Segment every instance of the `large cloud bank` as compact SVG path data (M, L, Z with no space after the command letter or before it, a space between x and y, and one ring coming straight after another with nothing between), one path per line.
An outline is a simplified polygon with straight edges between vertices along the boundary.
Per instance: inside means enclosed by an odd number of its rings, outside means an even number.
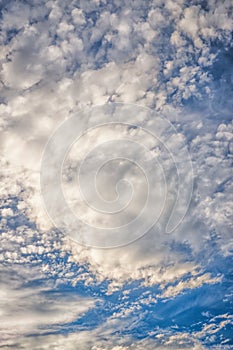
M75 286L81 284L85 286L100 285L108 296L123 290L127 301L127 284L137 281L141 287L148 289L139 304L121 306L130 314L142 304L150 301L176 297L185 291L220 283L224 277L218 270L208 268L214 265L213 254L221 261L232 254L232 150L233 129L232 122L232 60L231 35L233 26L231 1L152 1L35 1L29 2L3 1L1 21L1 70L0 74L1 92L0 102L1 120L1 218L1 270L4 281L15 275L12 285L3 284L3 327L6 335L2 344L14 344L15 336L9 331L11 314L18 314L14 321L15 335L21 337L28 333L42 333L37 330L49 323L53 329L56 324L71 322L101 302L96 294L92 299L84 298L80 308L72 308L77 303L76 299L67 300L66 296L60 297L60 305L53 304L41 282L52 276L57 288L65 283ZM93 249L76 244L56 229L45 213L40 192L40 170L44 147L57 127L74 114L78 115L86 108L110 102L119 102L135 104L150 108L173 124L176 129L176 134L167 134L174 152L179 150L180 142L185 143L193 162L194 188L189 210L182 223L171 235L165 235L163 229L152 230L141 239L127 246L110 250ZM115 347L105 343L102 338L108 338L118 326L117 316L97 328L93 333L100 343L91 344L92 349L129 349L179 347L202 349L199 340L206 334L218 333L214 318L189 341L187 334L156 334L157 343L147 340L130 345L134 341L126 336L124 345L114 336ZM138 130L117 130L111 128L103 134L97 130L85 138L81 150L73 148L73 154L78 157L96 143L127 134L139 140L143 138ZM38 275L39 285L36 292L40 302L49 306L45 314L33 305L34 292L21 281L34 278L25 267L30 264ZM64 167L66 180L65 189L72 203L73 187L72 178L74 170L72 152ZM70 350L73 342L78 342L87 348L91 330L84 330L81 335L71 335ZM176 180L173 176L173 168L167 164L170 200L174 202L173 189ZM139 191L139 203L144 200L140 179L133 170L129 173ZM63 336L55 340L51 335L47 341L62 349L64 340ZM111 185L105 177L99 188L108 188L106 198L111 199ZM147 137L146 143L158 153L158 149ZM30 329L26 326L29 313L33 319ZM162 154L161 160L166 168L167 157ZM19 299L21 303L21 308L11 306ZM139 210L136 206L131 208L130 216ZM229 318L223 318L220 327L224 327ZM27 348L28 340L24 340L20 343ZM114 165L106 171L114 174ZM20 285L22 296L16 293ZM18 319L25 319L23 327ZM66 314L65 320L62 314L62 309ZM87 215L90 221L96 219ZM158 122L158 130L163 125ZM128 168L121 171L127 173Z

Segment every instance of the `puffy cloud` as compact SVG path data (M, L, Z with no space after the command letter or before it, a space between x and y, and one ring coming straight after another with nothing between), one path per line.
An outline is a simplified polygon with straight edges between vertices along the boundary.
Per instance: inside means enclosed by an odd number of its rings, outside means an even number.
M6 87L2 89L6 102L2 107L5 118L3 125L4 133L2 138L4 152L13 164L22 165L32 169L38 168L39 159L46 141L56 125L63 120L76 105L103 103L109 100L141 103L146 105L163 107L169 95L177 91L177 96L187 99L198 93L197 79L206 83L205 76L195 62L183 52L187 50L187 40L184 34L198 40L198 31L208 25L224 36L230 29L230 19L223 21L228 24L224 27L221 20L216 20L217 13L227 17L228 1L223 5L217 4L215 11L207 11L199 5L184 8L183 1L174 5L168 1L165 5L167 13L160 6L147 10L143 7L138 13L134 6L113 13L110 4L106 4L106 11L98 13L94 28L94 18L87 20L88 16L98 4L83 5L78 8L72 5L63 5L59 2L41 5L36 24L28 24L36 15L35 8L27 5L9 5L2 19L3 28L13 28L13 24L23 29L16 33L12 40L4 45L5 60L2 66L2 79ZM160 75L163 58L157 50L160 44L160 37L166 22L166 16L170 16L173 29L169 42L177 47L177 55L175 60L166 61L164 73L169 79L164 87L160 79ZM112 44L105 53L107 60L95 71L91 62L88 70L85 61L91 59L96 62L101 59L87 54L91 44L95 46L106 32ZM127 46L132 58L130 62L113 58L122 52L119 38L132 41L132 47ZM77 64L77 71L74 76L60 78L61 74L69 75L66 69ZM207 45L197 48L198 56L202 52L201 58L205 59L209 52ZM145 50L135 47L142 35ZM146 14L148 21L137 23L136 18ZM21 25L15 20L17 10L20 15ZM137 35L133 40L130 36L133 31L137 31ZM188 67L180 67L188 62L192 65ZM195 58L195 50L188 49ZM210 2L209 9L213 8L214 4ZM47 20L43 15L50 13ZM59 20L58 26L52 19ZM173 74L179 68L179 75ZM64 15L64 6L68 9ZM186 26L191 20L192 26ZM104 49L102 43L99 49ZM78 50L76 53L68 50ZM18 92L14 88L23 90ZM114 45L114 39L118 45Z
M86 280L86 285L108 281L107 292L110 296L120 290L129 281L140 281L142 287L150 288L160 284L164 298L172 297L203 285L217 282L219 278L206 272L204 259L200 259L200 254L209 250L214 239L218 253L226 257L232 253L232 214L231 157L232 153L231 92L229 88L232 78L229 64L232 23L230 1L191 2L163 0L145 4L139 1L126 2L112 1L68 1L35 1L31 3L11 1L6 5L1 18L1 106L1 155L5 160L1 167L2 186L1 191L3 206L1 210L2 248L0 255L1 262L12 264L39 263L45 273L56 278L58 284L68 280L74 286ZM78 246L53 230L52 224L45 214L40 195L40 164L44 146L57 126L70 116L88 106L105 103L109 101L135 103L158 110L177 127L178 133L170 142L174 150L179 148L179 135L184 134L192 158L196 180L190 211L183 224L172 236L164 236L163 231L151 232L141 240L127 247L110 251L95 250ZM77 308L70 312L76 302L64 299L61 306L53 302L39 290L38 294L49 309L44 315L33 309L33 292L30 288L21 297L22 307L26 307L26 294L29 299L28 313L32 315L32 327L46 324L45 315L52 324L65 322L64 309L70 322L82 312ZM179 341L174 338L164 340L163 345L148 341L137 342L132 345L116 344L115 349L180 347L201 349L201 344L185 345L185 334ZM75 347L72 343L80 342L84 349L92 332L70 335L68 341L70 348ZM27 312L9 304L5 294L8 309L3 307L5 321L9 322L9 310L28 320ZM64 348L67 339L61 335L57 340L52 335L43 347L53 346ZM63 266L48 262L58 256L62 259L69 255ZM72 266L87 265L89 271L72 272ZM102 341L91 345L95 349L112 347ZM18 302L17 292L7 290L7 294L14 302ZM15 328L21 328L19 318L15 317ZM85 311L92 304L83 300ZM181 104L191 102L191 108L185 108ZM91 138L87 142L87 148L93 143ZM220 46L220 53L216 49L217 41ZM225 62L229 69L223 70ZM199 102L203 108L197 110ZM218 63L218 58L223 61L222 65ZM24 339L26 346L30 340ZM191 101L197 101L196 107Z
M161 8L153 8L148 12L143 8L140 15L135 9L127 9L112 13L111 6L107 5L106 11L97 14L96 25L92 26L94 19L86 19L96 5L68 6L65 15L61 2L46 4L38 15L38 22L28 26L25 18L31 19L36 16L34 9L26 4L21 17L22 29L4 48L6 54L11 51L11 59L4 62L2 68L2 78L7 88L11 87L12 91L2 88L6 103L1 106L6 117L3 126L4 131L2 139L3 151L12 165L21 166L29 170L28 175L24 172L24 184L33 187L33 191L25 196L25 200L29 201L32 208L31 214L42 226L49 223L41 209L41 202L38 196L40 158L45 144L54 128L78 105L103 103L109 101L121 101L153 105L164 106L168 97L175 91L186 99L198 93L196 81L204 76L196 62L184 54L187 48L187 36L198 39L199 29L208 24L213 26L215 31L229 30L230 23L226 28L211 18L211 11L207 12L198 5L185 8L182 2L176 4L166 3L167 13ZM160 75L163 58L156 50L161 40L167 40L160 37L169 14L174 29L168 42L177 47L176 60L166 61L166 74L169 78L164 88ZM98 62L99 58L87 54L91 44L95 45L106 34L111 45L105 53L106 60L102 66L94 69L93 62ZM204 181L205 173L209 179L211 169L202 148L192 159L197 166L197 175ZM196 249L198 242L201 247L202 231L195 238L193 235L199 215L196 216L187 238L182 231L176 234L176 239L187 239ZM125 254L129 262L132 257L132 268L138 255L142 260L147 248L149 239L145 239L145 243ZM147 264L160 264L163 255L170 254L168 248L163 248L161 253L154 257L154 247L146 258ZM196 213L205 204L205 216L212 211L214 201L204 197L204 191L199 205L194 209ZM5 13L2 22L4 28L11 25L10 16L14 19L16 8L11 6ZM219 131L217 135L219 145L225 143L226 132ZM122 57L125 46L133 59L129 62ZM71 77L66 69L77 63L77 71ZM137 23L136 18L144 13L148 15L148 21ZM204 53L203 59L208 55L208 46L202 46L195 49ZM220 220L218 194L216 197L218 216L211 216L211 220ZM139 36L143 36L145 50L138 48ZM195 153L198 147L198 136L192 141ZM171 109L164 113L169 119L175 111ZM178 123L182 122L183 114L177 115ZM223 12L222 7L218 5L215 12ZM120 43L125 41L132 41L132 46ZM47 20L41 16L47 11L49 15ZM136 31L138 35L133 39L130 34ZM182 66L187 62L191 63L191 67ZM178 76L173 73L180 66ZM93 61L86 69L89 58ZM205 139L204 135L200 140L200 145ZM29 174L32 169L38 173ZM101 43L100 47L101 51L105 44ZM226 1L224 10L229 7ZM189 16L193 24L186 26L190 21ZM106 265L102 258L100 264ZM112 262L112 253L108 259ZM113 270L110 263L109 271ZM90 253L96 256L100 253ZM189 220L186 225L191 226ZM80 70L78 62L80 58ZM15 87L19 92L15 92Z

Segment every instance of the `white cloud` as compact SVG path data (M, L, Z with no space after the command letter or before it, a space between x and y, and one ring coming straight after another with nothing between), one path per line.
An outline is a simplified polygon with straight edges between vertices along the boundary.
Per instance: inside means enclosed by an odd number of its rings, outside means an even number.
M12 337L34 333L40 334L43 333L43 327L46 331L53 329L53 325L59 328L61 324L69 323L74 321L83 314L87 312L89 308L94 307L94 300L70 295L70 293L49 292L45 290L39 290L36 288L28 288L17 290L9 289L9 286L1 286L1 332L5 334L6 339Z
M184 291L190 289L197 288L203 285L204 284L213 284L222 282L220 277L215 278L211 278L209 274L204 274L202 275L196 276L184 281L179 281L176 285L172 286L168 286L159 297L166 298L170 298L174 297Z
M107 322L99 328L89 331L82 331L78 333L70 333L66 335L51 335L24 338L20 337L16 340L9 340L6 344L9 346L20 346L23 350L32 347L35 349L41 349L45 350L55 348L59 350L65 348L71 350L76 349L78 343L79 349L84 350L88 348L92 350L134 350L153 349L164 350L168 349L179 350L182 345L182 349L197 350L202 350L206 349L199 341L194 339L187 333L178 333L174 335L167 334L160 337L159 333L152 339L135 340L128 336L124 338L118 336L114 333L114 329L118 328L120 324L113 322ZM111 337L111 343L105 340ZM124 322L121 320L121 327Z
M5 206L1 212L3 218L0 226L4 229L1 239L3 250L0 254L1 261L20 264L33 261L36 255L45 272L55 276L57 265L52 266L40 257L46 252L53 260L56 248L62 258L68 252L72 253L62 271L64 280L71 280L74 286L82 280L92 284L95 277L98 281L111 280L108 290L109 295L120 288L126 281L141 280L142 285L148 287L159 284L164 288L163 297L175 296L189 288L196 288L204 284L217 282L216 278L206 273L199 275L202 266L196 262L196 255L208 246L209 242L215 237L217 252L227 256L232 252L232 187L231 183L232 125L228 120L218 120L221 113L214 102L213 106L214 121L209 110L191 112L181 108L181 100L202 99L205 88L211 98L214 94L210 71L217 57L211 46L216 39L224 46L229 46L233 24L230 14L231 1L207 1L208 11L201 5L188 5L183 1L168 1L155 1L145 5L139 2L129 2L120 8L118 1L112 2L103 1L81 2L77 8L75 1L50 1L33 4L10 2L4 11L1 20L2 33L0 38L1 42L1 155L6 160L1 167L2 178L1 193ZM196 179L196 186L190 212L180 228L171 236L164 236L162 232L150 233L140 241L122 249L108 251L94 250L81 247L49 230L52 226L43 209L39 189L39 179L40 161L45 144L56 127L73 113L89 105L104 103L108 101L136 103L162 111L167 118L172 121L185 136L191 153ZM32 326L45 325L47 317L51 323L65 321L66 316L72 321L79 313L79 309L69 310L75 303L64 300L63 306L53 305L51 310L43 315L32 309L33 292L29 291L31 306L28 311L32 316ZM9 207L9 197L19 197L16 210L27 215L37 226L38 232L23 223L18 225L16 230L7 226L7 220L17 220L14 210ZM82 273L78 276L69 275L72 263L89 264L89 273ZM72 342L80 341L84 348L91 333L69 336L70 348L75 347ZM154 342L146 341L131 346L117 345L119 349L156 348ZM52 344L63 349L67 339L60 335L58 340L51 336L47 345L42 345L45 349ZM29 328L27 313L12 306L25 321L25 327ZM17 302L16 292L7 292L6 303L10 309L7 297ZM158 347L164 349L176 341L174 337ZM7 309L2 306L6 324L10 322ZM93 346L110 349L109 345L103 342ZM14 318L16 328L21 327L19 317ZM189 248L191 253L180 250L181 244ZM220 100L225 93L221 88L218 96ZM32 242L33 234L37 237L38 242ZM201 345L192 345L194 349L201 349ZM84 301L85 307L89 308L89 301ZM104 10L96 11L104 3ZM62 310L66 310L68 315L62 315ZM190 274L188 281L181 281ZM24 339L26 345L31 341ZM26 296L22 296L24 305ZM168 283L176 283L173 287ZM44 302L50 303L43 297Z

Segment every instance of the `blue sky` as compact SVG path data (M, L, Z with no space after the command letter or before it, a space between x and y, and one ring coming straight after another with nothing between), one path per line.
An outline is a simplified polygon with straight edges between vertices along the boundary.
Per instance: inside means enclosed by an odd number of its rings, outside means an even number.
M233 22L231 0L186 1L182 0L128 1L118 0L64 1L1 1L0 66L1 199L0 256L0 347L4 349L64 349L119 350L142 349L232 349L232 158L233 147L232 102L233 59L232 36ZM58 227L46 213L41 193L41 172L44 150L49 139L56 145L49 159L46 187L48 195L52 193L57 153L63 143L51 137L57 129L65 140L75 136L75 129L64 132L67 121L73 117L79 131L105 121L108 116L108 125L87 131L81 141L73 144L63 163L62 178L65 199L76 213L94 227L108 225L120 225L119 235L123 233L123 224L139 212L145 199L144 172L150 186L148 198L156 199L137 226L126 234L124 243L136 237L143 226L157 215L165 192L166 198L162 216L159 222L133 243L110 249L98 249L73 241L61 227L69 220L66 215L53 211L60 220ZM92 212L92 206L86 208L76 192L77 166L84 160L82 191L91 201L95 199L90 181L93 167L99 165L101 159L119 159L119 154L132 155L133 166L129 167L122 163L109 163L97 179L103 197L110 202L116 193L122 195L120 204L125 203L130 188L113 186L123 174L128 182L133 182L136 201L122 217L104 216ZM171 207L175 205L178 192L181 196L175 219L188 210L180 225L169 235L165 233ZM69 226L74 236L93 239L91 233ZM145 146L143 152L123 141L122 136ZM191 158L193 189L190 193L190 178L191 170L187 154ZM154 129L157 139L144 132ZM94 107L114 103L121 107ZM134 168L135 164L142 164L142 173ZM155 169L150 160L155 158L159 165ZM54 209L61 198L53 199ZM160 167L165 173L165 187ZM120 126L110 124L118 119ZM125 126L129 121L134 125L129 128ZM175 171L174 160L180 171ZM190 194L191 202L187 205Z

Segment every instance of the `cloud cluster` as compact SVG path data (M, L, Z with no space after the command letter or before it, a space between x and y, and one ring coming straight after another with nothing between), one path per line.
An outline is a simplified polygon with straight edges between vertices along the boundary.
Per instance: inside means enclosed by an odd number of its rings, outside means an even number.
M211 265L211 253L224 259L232 254L232 172L231 167L233 146L232 109L232 91L231 34L233 27L231 1L208 0L204 2L195 0L188 3L182 0L134 1L103 0L89 1L41 1L34 0L30 2L6 1L1 15L0 54L0 96L1 199L1 245L0 260L4 269L9 266L20 266L29 280L34 279L25 266L31 265L44 276L53 277L58 286L67 283L74 287L80 284L85 286L107 284L104 288L106 295L111 296L120 291L129 283L138 282L141 289L146 288L149 294L144 296L143 303L172 298L204 286L222 282L219 273L209 271L206 262ZM176 137L169 139L174 150L178 150L181 138L187 144L193 163L195 183L190 210L180 227L169 237L162 230L152 231L141 240L123 248L105 251L78 246L55 230L43 207L40 192L40 169L43 150L52 133L64 121L90 106L108 102L125 102L149 107L162 113L177 129ZM32 332L42 325L72 322L94 305L92 300L81 300L82 308L77 307L79 300L58 296L62 303L58 305L45 292L43 288L37 290L38 304L34 305L33 288L26 288L18 294L19 285L10 287L7 283L2 286L3 296L2 309L5 324L4 332L10 332L9 325L12 314L17 314L13 321L17 336ZM89 331L78 335L72 334L68 337L50 335L47 344L34 345L34 339L22 339L22 347L56 348L75 347L77 342L84 348L88 346L95 350L107 348L114 350L150 348L183 348L203 349L198 340L188 343L188 336L170 334L157 344L155 340L135 341L130 338L127 344L109 345L103 340L90 345L87 340L94 334ZM86 140L86 149L102 136L96 133ZM72 159L66 165L66 179L72 178ZM170 181L171 197L175 181L170 170ZM74 193L72 183L67 183L68 194ZM49 307L42 313L40 303ZM203 334L214 328L208 325ZM28 314L33 318L29 328ZM12 334L7 334L10 347ZM19 322L22 318L26 321L24 326ZM160 291L151 290L159 285ZM201 338L201 331L194 337ZM160 152L155 146L153 152Z

